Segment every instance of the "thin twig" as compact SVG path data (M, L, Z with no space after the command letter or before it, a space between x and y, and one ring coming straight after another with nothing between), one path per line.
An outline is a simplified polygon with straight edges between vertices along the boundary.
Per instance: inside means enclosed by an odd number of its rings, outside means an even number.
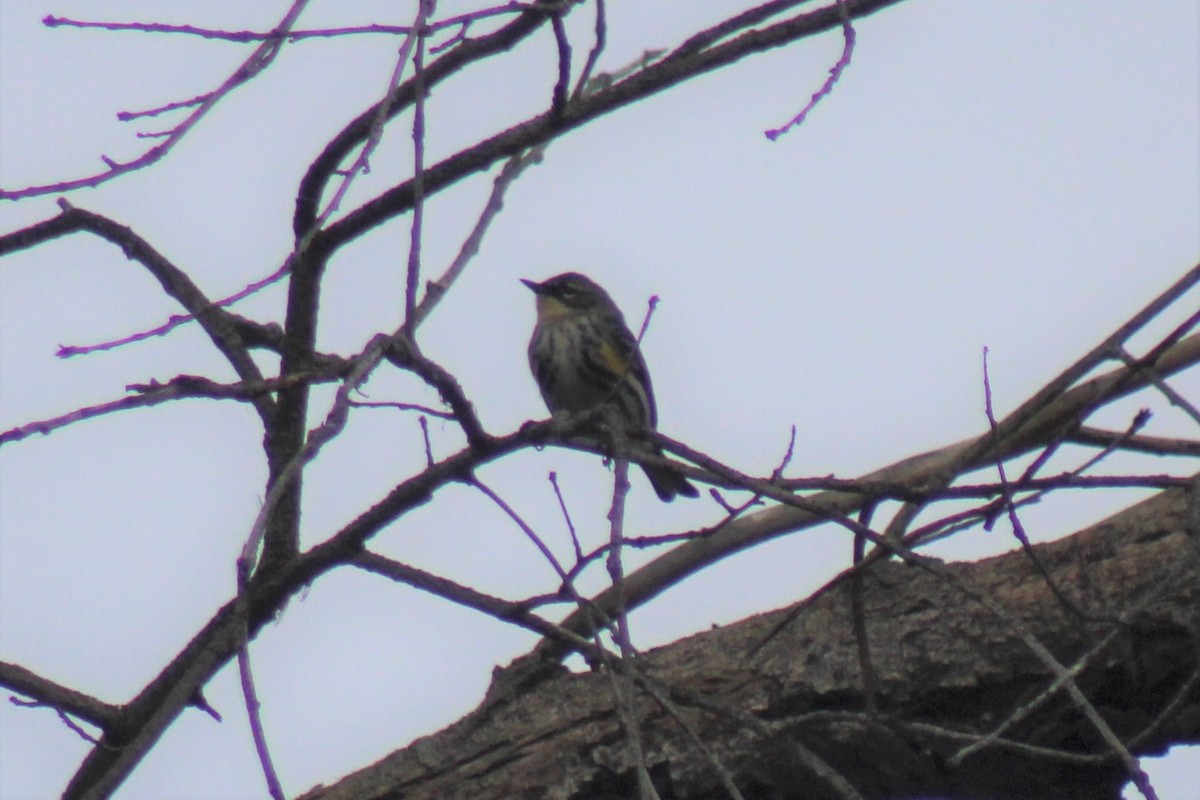
M304 251L324 225L339 208L351 185L358 176L369 171L371 157L382 139L383 132L396 98L405 67L410 59L420 31L424 29L427 19L427 9L426 0L420 0L414 23L402 42L387 88L372 117L367 135L350 167L340 172L341 179L326 207L319 212L308 229L299 236L297 251Z
M864 709L869 716L874 717L879 714L878 697L878 675L875 669L871 653L869 636L866 622L865 593L862 570L856 570L851 574L849 585L851 605L852 627L856 644L856 651L863 687ZM856 567L862 564L865 553L866 540L863 536L856 534L853 539L852 550L852 564ZM859 521L864 527L869 525L874 509L874 504L868 504L860 511Z
M136 111L121 111L116 114L118 120L124 122L132 121L136 119L158 116L176 110L198 106L205 102L212 93L209 92L184 101L173 101L153 108Z
M551 471L548 476L549 481L552 486L557 499L573 545L576 561L576 567L584 559L578 535L557 479L557 472ZM574 572L576 568L571 571Z
M425 196L425 72L424 65L426 38L425 30L419 30L413 55L414 75L413 82L415 95L412 128L413 150L413 190L414 196L405 289L405 333L411 339L414 334L415 313L421 266L421 251ZM427 19L436 9L436 0L420 0L420 19Z
M47 707L69 714L105 731L119 723L122 712L121 708L52 681L16 664L0 661L0 684L32 700L26 701L10 696L10 703L24 707Z
M1150 376L1151 383L1167 398L1172 405L1180 409L1200 425L1200 410L1194 405L1170 386L1157 372L1152 365L1144 366L1123 347L1117 347L1116 351L1120 359L1128 366L1138 369L1145 369Z
M636 338L637 345L641 345L649 327L651 319L656 310L660 300L659 295L651 295L647 301L647 310L645 314Z
M477 478L473 476L468 482L491 500L495 504L514 522L523 533L535 546L557 574L565 587L569 582L567 573L553 552L537 534L511 506L489 487Z
M544 148L536 148L508 159L494 181L490 196L473 229L463 243L457 255L445 272L436 280L427 282L425 293L414 312L412 328L416 327L427 318L437 304L466 268L472 258L477 254L491 223L503 208L503 199L509 187L527 167L540 163L544 152Z
M417 411L423 416L447 420L455 420L453 413L418 404L387 401L363 401L351 400L349 406L357 408L390 408L405 411Z
M310 0L295 0L291 6L271 33L219 88L205 96L205 100L161 142L133 160L123 163L101 156L108 169L86 177L27 187L17 190L0 190L0 199L17 199L53 193L67 192L80 188L98 186L120 175L143 168L160 160L224 97L262 72L272 63L281 50L287 35Z
M625 501L630 488L627 459L616 458L614 468L614 483L613 498L608 515L610 523L610 550L606 561L616 599L613 617L615 624L613 634L620 651L619 674L607 671L612 681L618 715L635 764L640 800L659 800L659 796L651 780L646 766L634 691L635 653L629 628L627 611L623 602L624 586L621 541L623 536Z
M485 448L490 438L484 429L472 404L465 394L457 379L441 366L424 356L414 341L406 337L402 327L389 336L377 336L384 343L384 357L395 366L412 372L440 394L442 400L448 405L455 420L461 428L472 448L480 449Z
M262 768L268 791L273 800L287 800L284 793L271 757L261 719L260 708L249 659L248 645L244 636L237 653L240 682L256 752Z
M1200 441L1186 439L1136 435L1131 437L1125 432L1112 431L1086 426L1082 426L1069 435L1069 440L1077 444L1107 448L1111 443L1118 449L1164 456L1183 456L1200 457Z
M263 395L300 383L319 383L338 380L338 372L315 371L279 378L247 383L221 384L199 376L178 376L167 383L130 384L126 389L140 394L80 408L56 417L27 423L0 433L0 446L25 439L35 434L46 434L71 424L121 411L154 406L181 399L230 399L245 402L252 402Z
M242 43L265 40L273 36L273 32L262 32L246 30L238 31L205 28L189 25L176 25L157 23L84 21L50 15L42 20L47 27L67 27L166 34L184 34L202 38ZM408 26L371 24L367 25L320 29L305 29L289 31L286 38L289 42L367 34L402 35L410 34L415 28ZM519 12L535 8L536 3L523 3L514 1L432 22L426 26L429 33L457 27L469 27L470 23L491 17Z
M435 459L432 452L432 447L429 432L428 418L423 414L418 417L420 429L421 427L425 453L427 461L427 467L431 467L435 464Z
M622 557L622 548L625 502L630 486L628 478L628 459L616 458L614 466L614 486L613 497L608 516L610 524L610 541L606 564L615 594L614 618L617 624L617 643L622 648L622 658L633 655L632 641L629 635L628 623L623 596L624 575Z
M605 48L607 39L606 9L605 0L595 0L596 12L594 30L594 44L590 50L580 75L572 92L571 100L580 99L591 83L591 76L598 61Z
M1062 607L1078 619L1085 620L1091 619L1058 585L1035 551L1021 523L1008 479L1003 459L1000 454L1000 444L998 434L999 427L994 414L988 360L989 349L984 346L982 362L985 403L985 412L992 438L996 448L995 464L1002 489L1001 498L1014 536Z
M528 602L519 603L488 595L472 588L369 551L364 550L347 560L347 564L369 571L495 618L521 627L543 636L560 641L573 650L587 652L592 646L588 640L532 613Z
M60 346L56 353L59 358L65 358L113 349L136 342L164 335L182 325L196 321L200 312L170 316L167 321L153 328L131 334L121 338L92 345L79 346L65 345ZM290 272L293 260L290 255L276 271L265 277L249 284L231 295L212 302L205 307L205 311L211 308L226 308L278 282Z
M765 135L769 140L774 141L802 123L813 108L826 96L830 94L843 72L850 63L856 42L856 33L844 0L835 0L841 20L844 41L842 53L835 65L830 69L828 77L819 90L813 94L807 105L791 120L782 127L766 131Z
M9 700L13 705L24 708L33 708L48 707L55 711L61 722L83 740L88 743L95 746L100 744L100 740L90 733L77 723L63 710L39 701L29 701L10 695Z
M1105 651L1123 630L1122 626L1113 626L1112 630L1062 674L1057 676L1040 692L1032 699L1024 703L1005 718L999 725L986 735L976 738L973 742L957 751L949 760L950 766L958 766L970 755L995 745L1007 731L1041 707L1060 692L1068 683L1078 677L1091 661Z
M105 216L74 207L61 197L58 204L63 213L24 229L0 237L0 254L19 251L73 232L87 231L121 248L125 255L143 266L159 283L165 293L198 319L206 335L243 381L256 382L264 380L261 371L251 356L242 332L247 329L238 324L236 317L223 309L214 306L189 275L160 253L146 240L130 229ZM275 413L273 400L261 395L253 403L264 424L269 424Z
M580 613L586 614L592 622L590 629L595 649L590 652L579 651L593 664L598 652L604 652L603 644L599 634L602 629L610 626L611 621L602 613L595 609L589 599L580 594L574 583L574 573L566 571L548 546L514 509L496 493L472 475L468 483L481 491L518 525L526 537L531 540L558 575L560 583L556 597L565 597L575 604Z

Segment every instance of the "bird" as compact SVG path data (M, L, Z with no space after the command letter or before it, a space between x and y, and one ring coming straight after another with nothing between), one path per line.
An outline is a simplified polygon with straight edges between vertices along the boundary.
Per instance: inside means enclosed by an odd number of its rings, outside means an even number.
M520 279L536 296L537 321L528 347L529 364L542 396L552 415L586 412L603 406L604 420L623 425L626 432L643 433L657 429L657 413L650 377L637 340L630 330L618 306L600 286L581 273L567 272L541 282ZM657 496L666 503L678 496L697 497L698 491L681 472L664 466L640 464ZM641 437L628 440L631 448L662 457L662 449Z

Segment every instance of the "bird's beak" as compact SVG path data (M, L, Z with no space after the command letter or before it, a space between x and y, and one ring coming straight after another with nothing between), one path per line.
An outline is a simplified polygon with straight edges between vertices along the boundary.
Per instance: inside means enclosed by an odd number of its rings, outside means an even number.
M542 284L523 278L519 280L536 294L540 294L542 290Z

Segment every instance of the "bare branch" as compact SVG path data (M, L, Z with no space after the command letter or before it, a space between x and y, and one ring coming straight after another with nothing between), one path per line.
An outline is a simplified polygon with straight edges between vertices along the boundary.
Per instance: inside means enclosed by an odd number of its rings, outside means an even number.
M543 149L537 148L528 152L513 157L508 160L493 183L493 188L482 213L451 264L438 279L427 283L425 293L412 315L414 328L426 319L436 305L466 268L469 262L477 253L491 223L503 208L503 198L509 187L527 167L541 162Z
M811 98L806 106L792 119L782 127L766 131L765 135L770 141L774 141L802 123L814 107L825 97L831 93L846 67L850 64L856 41L856 32L851 22L844 0L834 0L840 15L844 40L843 50L838 60L829 72L829 76L821 87Z
M1150 373L1150 379L1153 384L1170 402L1174 406L1179 408L1200 425L1200 410L1175 390L1157 374L1152 364L1146 368ZM1122 362L1129 366L1136 368L1140 367L1138 361L1123 347L1117 347L1117 353Z
M552 92L551 105L551 114L558 115L562 113L568 101L568 86L570 82L571 64L571 48L561 14L555 14L551 16L552 29L554 33L558 56L558 76Z
M1014 536L1040 573L1055 596L1064 608L1080 619L1089 618L1061 589L1054 581L1049 572L1035 553L1019 517L1003 459L998 456L995 463L1002 490L1001 499ZM987 358L989 349L985 347L983 351L983 379L985 402L985 411L996 454L1000 453L1001 449L998 437L998 425L993 410L991 385Z
M285 800L285 796L271 757L261 719L260 707L249 658L248 645L244 640L237 653L240 682L256 752L262 768L268 791L273 800Z
M117 113L117 119L124 122L146 117L152 117L167 113L171 111L198 106L202 104L211 96L212 92L199 95L189 100L170 102L154 108L137 111L122 111Z
M221 384L199 376L179 376L166 383L133 384L125 388L140 394L91 406L83 407L54 418L28 423L0 433L0 446L25 439L35 434L45 434L74 423L120 411L153 406L180 399L204 398L209 399L231 399L251 403L267 394L289 386L304 383L318 383L336 380L341 373L310 372L278 379L247 383Z
M684 578L732 553L791 532L802 530L857 511L868 500L861 494L830 491L800 499L768 482L755 480L657 432L652 439L667 451L682 456L722 479L783 503L736 521L711 537L676 548L627 576L625 601L631 608L641 605ZM1036 394L1037 410L1033 413L1031 400L998 425L1004 453L1010 457L1037 445L1039 437L1047 436L1095 407L1098 397L1113 400L1145 385L1146 378L1131 370L1120 369L1082 383L1053 397L1046 397L1044 388ZM993 436L989 434L899 462L862 478L864 484L879 481L906 485L915 495L935 491L953 476L992 462ZM1200 362L1200 334L1180 342L1160 358L1158 368L1164 376ZM602 595L594 600L600 609L612 610L615 597ZM562 623L574 631L586 621L572 617ZM703 478L703 473L687 472L688 476Z
M558 575L565 587L569 582L567 573L553 552L542 539L506 501L476 477L472 476L469 483L481 492L502 510L518 527L522 532L534 545Z
M197 315L190 314L172 315L164 324L114 340L93 345L79 346L66 345L60 346L56 354L60 359L113 349L147 339L162 336L183 325L197 320ZM282 330L275 324L263 326L230 313L230 317L239 330L247 347L261 346L270 341L276 350L280 346L273 341L282 337ZM212 302L209 307L224 308L234 304L283 279L290 271L292 260L290 256L275 272L222 299Z
M189 25L175 25L159 23L88 21L48 15L42 22L48 27L67 27L166 34L181 34L210 39L241 43L269 40L277 36L277 32L233 31L205 28ZM312 39L331 38L364 34L407 35L413 32L414 27L377 24L320 29L289 30L285 38L291 43ZM513 1L431 22L424 27L431 33L450 28L464 28L476 21L535 8L536 4Z
M425 357L413 342L404 338L402 333L398 332L390 338L384 355L392 363L399 367L413 372L438 391L442 398L449 406L471 445L477 448L485 448L489 436L483 428L472 403L468 399L456 379L442 367Z
M1068 436L1070 440L1079 444L1106 447L1116 442L1119 449L1161 455L1178 455L1200 457L1200 441L1136 435L1128 437L1124 432L1109 431L1083 426Z
M424 189L429 195L487 167L496 161L545 143L575 128L626 105L665 90L682 81L719 68L740 59L841 25L841 14L834 6L788 19L762 29L746 30L741 36L712 47L658 61L621 80L591 92L572 103L560 114L544 113L427 168ZM367 202L318 234L314 240L322 252L334 250L363 232L413 207L413 181L408 181ZM295 227L300 236L311 228L310 208L319 189L344 154L361 140L369 114L364 114L344 129L312 167L302 186ZM528 35L542 19L520 18L498 33L462 45L430 65L425 79L429 88L502 42ZM901 0L843 0L847 11L853 18L868 15ZM389 115L412 103L414 92L411 82L402 87ZM739 15L740 24L751 24L751 17Z
M493 617L551 638L559 638L573 648L585 648L589 645L586 640L530 612L526 605L491 596L441 577L365 550L352 558L349 563L366 571L375 573Z
M213 343L226 358L242 380L249 383L261 382L263 377L241 336L241 328L229 313L211 303L186 273L162 255L145 240L130 229L104 216L72 207L62 201L63 212L57 217L4 236L0 238L0 256L31 247L69 233L84 231L92 233L120 247L127 257L142 264L160 284L165 292L197 319ZM274 404L264 396L255 400L255 408L265 423L274 416Z
M408 32L400 48L394 68L383 97L378 104L371 119L367 137L353 163L346 169L340 172L341 180L330 201L304 232L297 231L298 240L297 252L306 249L312 237L339 208L351 185L358 176L369 171L370 159L382 139L385 125L392 113L398 87L407 63L413 59L413 50L418 40L424 41L423 31L430 9L423 0L419 3L414 26ZM417 94L417 102L421 102L424 94L424 80L422 71L421 87ZM423 180L423 169L418 169L414 174L414 183ZM416 121L414 121L414 137L417 133ZM416 229L419 243L419 225Z
M422 31L417 37L413 55L415 98L412 128L413 150L413 173L414 201L406 279L404 329L409 338L413 338L417 296L421 267L421 240L424 216L425 124L425 99L424 70L425 36ZM418 27L434 10L437 0L419 0Z
M239 568L246 576L252 572L255 556L266 535L275 509L285 492L291 491L305 466L315 458L323 447L343 430L348 419L351 406L351 395L369 376L382 359L389 344L388 337L377 336L367 346L361 354L352 361L354 365L345 378L323 423L308 434L303 449L292 458L275 477L238 559Z
M595 0L596 15L594 29L594 43L589 53L571 96L572 101L577 99L590 89L594 88L591 83L591 77L595 67L606 46L607 36L607 28L605 0Z
M572 575L576 574L584 558L576 530L558 482L556 472L552 471L548 474L548 479L552 486L570 536L574 550L576 561L576 565L572 569Z
M348 154L370 138L379 118L391 119L415 101L415 86L411 81L398 87L383 100L361 114L332 139L318 158L314 161L301 183L297 196L293 230L298 241L302 240L319 227L317 210L327 182L335 175ZM546 13L525 7L519 16L499 30L474 40L466 40L443 55L430 65L425 74L425 91L431 91L441 82L469 64L510 48L531 34L547 20Z
M280 50L287 34L309 0L295 0L271 34L237 70L216 90L204 96L204 99L186 119L169 132L165 140L131 161L121 163L104 157L108 170L82 178L65 180L49 184L31 186L17 190L0 190L0 199L15 199L69 191L80 188L98 186L118 176L143 168L160 160L224 97L259 74L273 62Z
M350 407L361 408L391 408L406 411L416 411L425 416L430 416L445 420L451 420L455 419L453 414L424 405L400 402L374 401L361 401L351 400L349 403Z
M21 666L0 661L0 684L13 691L33 699L39 705L49 707L74 716L104 730L110 729L121 717L121 708L102 701L44 678Z

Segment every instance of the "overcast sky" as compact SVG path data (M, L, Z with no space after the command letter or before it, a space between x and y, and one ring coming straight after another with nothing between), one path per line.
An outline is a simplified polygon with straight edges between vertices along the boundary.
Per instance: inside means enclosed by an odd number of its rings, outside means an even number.
M852 66L804 125L772 144L762 132L787 122L821 84L843 47L838 31L751 59L606 117L558 141L514 187L478 258L420 332L423 350L458 376L489 430L500 434L546 414L524 361L534 306L519 280L583 270L608 288L631 320L641 320L650 295L661 296L645 342L664 432L750 473L769 474L798 428L792 475L856 475L984 431L980 359L987 345L998 414L1012 409L1194 265L1200 252L1198 13L1195 0L977 3L912 0L860 22ZM256 418L245 406L194 401L102 418L0 449L0 658L114 703L130 699L233 593L233 562L259 507L265 473ZM265 723L289 794L332 780L458 718L480 701L493 668L528 650L534 638L482 616L348 568L322 578L252 645ZM386 89L398 41L380 36L295 44L264 75L228 98L161 164L69 199L132 227L217 298L273 272L289 252L296 182L326 141ZM174 117L121 124L114 114L190 98L215 88L249 52L245 46L185 37L44 28L44 15L269 29L288 3L4 2L0 8L0 185L8 189L78 177L145 149L136 132L166 129ZM95 238L77 236L0 262L0 430L121 396L126 385L188 373L234 378L195 326L111 352L59 361L56 346L93 344L153 327L178 311L144 270ZM758 547L685 582L633 616L634 640L644 648L801 599L848 562L845 532L821 529ZM531 545L486 499L460 487L377 536L373 549L490 592L516 598L554 589L555 576ZM233 669L225 668L205 691L226 721L185 712L121 790L119 798L264 797ZM304 546L323 540L424 462L421 432L413 415L364 408L307 473ZM430 162L545 108L555 72L553 40L545 36L438 89L427 109ZM401 321L407 216L346 248L330 263L319 348L348 356ZM518 455L479 473L565 555L570 550L546 472L556 469L586 544L604 541L611 479L595 457L553 449ZM5 798L57 796L88 748L51 713L0 704L0 794ZM668 47L746 3L609 0L609 44L599 69L616 71L650 48ZM445 191L428 204L423 262L432 276L448 265L481 208L495 171ZM1036 541L1058 538L1133 502L1138 494L1052 498L1023 519ZM628 532L670 533L712 522L722 511L707 499L663 505L635 474ZM413 3L314 1L298 27L411 21ZM396 123L347 207L405 178L412 138ZM1122 430L1140 405L1155 411L1148 434L1195 436L1194 425L1148 394L1094 420ZM952 540L935 553L951 559L1008 551L1013 542L1000 527ZM54 196L0 205L0 231L8 232L57 212ZM437 401L387 368L365 388L371 399ZM278 286L237 306L262 321L281 318ZM432 424L436 455L458 449L455 431ZM573 14L571 29L585 42L591 11ZM1176 388L1200 398L1195 369Z

